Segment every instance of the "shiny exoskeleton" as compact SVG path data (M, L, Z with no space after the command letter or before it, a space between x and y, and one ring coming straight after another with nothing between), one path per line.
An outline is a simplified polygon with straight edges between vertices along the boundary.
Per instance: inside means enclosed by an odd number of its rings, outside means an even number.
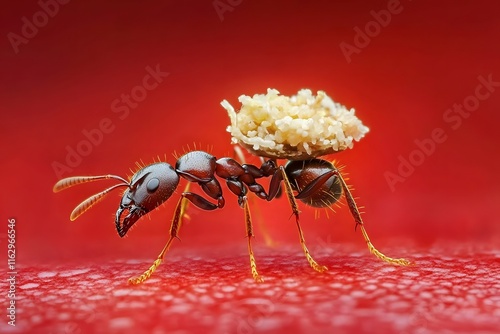
M370 251L378 257L388 262L403 265L408 264L407 260L388 258L373 247L363 227L361 216L348 187L336 167L330 162L318 158L302 161L290 161L284 166L279 166L275 160L264 161L260 167L250 164L241 164L229 157L217 158L204 151L191 151L180 157L174 167L165 162L153 163L138 170L129 181L114 175L72 177L61 180L53 187L55 192L83 183L104 179L118 179L120 183L90 197L75 208L72 213L70 219L75 219L103 198L107 193L119 187L127 187L122 197L115 219L117 233L123 238L136 221L156 208L170 198L177 188L181 178L199 185L205 196L186 190L182 192L175 211L170 230L170 237L158 258L150 268L140 276L129 280L132 284L138 284L149 278L162 261L172 242L177 236L188 202L203 210L213 210L224 207L225 199L219 179L225 182L230 192L237 197L238 203L244 210L251 269L253 277L257 282L262 280L258 273L250 241L253 236L253 230L247 196L249 192L254 193L258 198L269 201L275 199L283 186L296 220L301 245L311 267L320 272L328 269L318 264L311 256L306 246L302 230L299 223L299 212L296 199L312 207L328 207L335 203L344 192L350 210L356 222L356 226L360 225ZM267 192L259 182L260 179L271 177Z

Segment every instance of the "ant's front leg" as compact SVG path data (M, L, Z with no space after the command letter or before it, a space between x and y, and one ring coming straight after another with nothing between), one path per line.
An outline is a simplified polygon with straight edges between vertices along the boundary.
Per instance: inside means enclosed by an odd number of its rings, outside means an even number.
M277 170L271 181L270 192L269 190L270 196L274 197L277 192L277 186L278 188L281 180L283 180L284 185L286 194L295 217L297 227L299 235L299 240L305 255L311 267L315 270L319 272L323 272L329 269L325 266L318 264L311 255L306 245L304 237L299 221L299 216L300 212L290 183L286 174L284 166L280 166L278 172Z
M170 229L170 236L166 244L160 253L158 257L151 266L151 267L138 277L133 277L128 280L129 283L135 285L142 283L150 277L162 262L166 253L169 249L174 239L178 237L178 233L182 224L182 219L186 216L185 212L187 208L188 202L191 202L197 206L205 210L213 210L219 207L218 206L209 202L199 195L187 191L182 193L181 197L177 203ZM189 190L189 184L187 185L185 190Z

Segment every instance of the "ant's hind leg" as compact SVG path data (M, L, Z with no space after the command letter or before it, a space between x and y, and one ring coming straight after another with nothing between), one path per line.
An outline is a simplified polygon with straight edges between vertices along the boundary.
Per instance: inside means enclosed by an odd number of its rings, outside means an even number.
M364 238L368 248L370 252L378 258L386 262L393 264L405 266L410 264L410 261L403 258L392 258L385 255L376 249L371 242L365 229L363 221L356 203L352 195L348 186L344 180L342 176L338 170L336 170L335 173L338 177L341 183L346 199L349 209L356 223L356 227L359 225Z
M311 267L315 270L319 272L323 272L328 269L326 266L320 265L314 260L309 251L305 243L304 235L300 226L299 219L299 212L297 203L293 194L292 188L288 179L286 175L284 167L280 165L280 169L282 176L283 180L286 194L295 217L296 223L298 229L299 237L300 242L305 255Z
M256 263L251 244L251 240L254 236L253 232L253 228L251 218L248 202L247 196L242 197L243 207L245 215L246 232L246 236L248 239L248 248L250 260L250 265L253 278L257 282L264 282L263 278L258 274Z

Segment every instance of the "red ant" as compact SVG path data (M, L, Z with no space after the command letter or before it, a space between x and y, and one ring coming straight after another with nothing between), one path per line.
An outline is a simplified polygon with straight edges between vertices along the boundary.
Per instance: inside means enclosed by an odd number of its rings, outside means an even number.
M106 179L115 179L122 182L86 199L73 210L70 217L72 221L89 209L111 191L120 187L127 187L123 195L115 218L116 228L120 237L125 236L129 229L141 217L147 214L169 199L176 189L181 177L190 182L197 182L205 194L216 202L215 203L198 194L188 191L189 184L178 201L170 228L170 237L157 259L150 268L138 277L129 279L130 284L138 284L148 279L161 263L173 240L177 237L188 202L204 210L213 210L223 208L225 203L222 188L216 176L226 181L227 188L238 197L238 202L244 211L251 270L254 280L261 283L262 279L258 272L250 240L254 236L247 195L248 191L267 201L273 200L280 192L282 183L294 215L302 248L311 267L320 273L328 269L324 266L319 265L312 257L305 243L304 236L299 223L299 213L297 199L312 207L328 207L338 201L343 192L356 224L361 230L370 252L379 258L387 262L400 265L409 265L407 260L390 258L379 252L372 244L364 228L362 218L348 186L338 169L328 161L316 158L299 161L290 161L284 166L278 165L275 159L264 160L260 167L250 164L241 164L229 157L217 158L204 151L191 151L181 156L173 167L165 162L153 163L138 170L129 181L115 175L91 176L80 176L65 178L56 183L53 190L57 192L79 184ZM257 180L271 177L267 193Z

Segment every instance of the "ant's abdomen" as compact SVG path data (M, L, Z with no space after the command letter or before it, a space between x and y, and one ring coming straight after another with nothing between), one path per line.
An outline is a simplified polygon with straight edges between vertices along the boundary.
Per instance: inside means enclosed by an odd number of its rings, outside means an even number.
M325 160L317 159L311 159L313 160L297 161L289 161L285 167L285 171L293 189L299 193L309 185L316 179L322 175L329 173L335 170L333 164ZM328 207L338 201L342 194L342 186L337 176L332 175L327 181L317 186L317 188L307 197L300 198L301 201L310 206L315 207Z

